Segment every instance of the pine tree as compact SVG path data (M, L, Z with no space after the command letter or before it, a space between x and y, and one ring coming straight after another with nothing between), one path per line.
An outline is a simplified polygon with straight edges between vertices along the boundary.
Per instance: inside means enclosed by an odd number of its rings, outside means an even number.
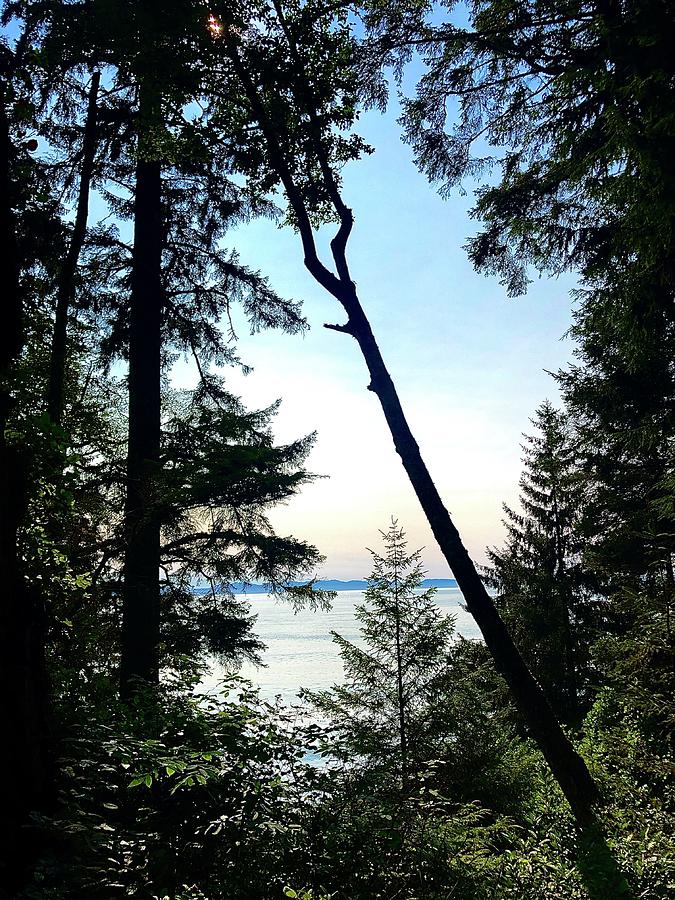
M585 672L587 666L589 633L584 627L591 607L587 579L582 566L579 528L584 506L585 484L580 475L574 439L566 416L545 400L537 410L532 421L537 433L525 437L523 461L525 468L520 480L520 513L505 505L507 537L503 548L488 550L491 566L488 570L489 582L499 593L499 604L519 646L558 714L568 722L578 718L581 702L588 699Z
M439 691L446 681L449 646L454 630L454 620L441 614L434 600L435 589L420 590L424 578L420 550L408 554L404 531L393 520L387 532L381 532L385 548L384 556L371 551L374 564L363 604L355 608L363 646L354 644L333 631L333 637L340 650L346 681L328 691L309 695L316 706L327 716L342 738L350 754L366 758L371 766L386 773L395 773L404 792L437 749L436 719L431 714L437 704Z

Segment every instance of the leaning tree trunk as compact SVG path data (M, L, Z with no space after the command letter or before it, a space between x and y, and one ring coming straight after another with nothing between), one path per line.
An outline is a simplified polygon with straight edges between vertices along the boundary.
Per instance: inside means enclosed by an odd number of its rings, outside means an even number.
M295 95L298 106L306 111L312 133L314 151L324 187L340 223L331 248L336 274L321 261L317 252L310 215L277 131L278 126L268 114L265 101L236 43L231 42L227 48L229 60L243 87L266 142L271 166L279 176L294 214L302 242L305 266L319 284L338 301L347 315L347 324L326 326L352 336L358 344L370 374L369 388L378 397L395 446L434 535L455 577L469 609L477 623L498 669L508 684L518 708L568 802L580 827L595 826L593 804L598 798L597 787L582 758L575 750L555 716L542 689L525 664L484 585L436 488L405 417L401 404L352 281L345 250L353 225L353 215L342 199L322 138L321 125L296 44L285 25L280 5L275 2L278 15L289 41L289 50L296 63L295 75L302 87Z
M140 86L140 108L141 134L136 174L131 302L129 333L129 370L128 383L129 407L125 518L125 544L122 637L120 676L122 696L130 696L139 682L157 683L159 670L158 657L160 622L159 604L160 521L157 509L157 480L160 468L160 426L161 332L163 297L161 277L162 231L161 193L161 163L152 157L152 133L160 100L147 80Z
M7 438L7 426L13 407L11 378L23 346L22 311L15 225L12 211L11 170L12 147L5 105L5 86L3 82L0 92L0 223L2 244L5 253L2 318L0 333L0 687L2 702L3 737L0 741L0 768L3 773L0 797L0 897L16 897L29 870L34 850L31 833L28 829L30 812L44 809L51 786L47 735L48 699L45 661L43 604L39 592L24 581L18 544L28 505L28 478L26 457Z
M540 748L579 822L584 824L593 820L591 807L597 796L597 788L582 758L576 753L557 720L541 688L525 664L467 552L431 477L406 419L393 382L387 370L367 319L352 285L342 287L340 299L348 315L348 324L337 329L352 335L356 340L366 362L371 378L369 387L379 399L397 451L440 548L452 571L469 609L477 623L499 670L507 682L532 736Z
M86 233L90 188L93 172L97 138L97 99L101 73L95 72L92 77L89 93L82 151L82 164L75 220L69 246L59 274L57 286L57 297L52 342L49 377L47 393L47 410L52 421L56 424L60 423L63 411L65 371L66 367L68 314L73 294L75 273Z

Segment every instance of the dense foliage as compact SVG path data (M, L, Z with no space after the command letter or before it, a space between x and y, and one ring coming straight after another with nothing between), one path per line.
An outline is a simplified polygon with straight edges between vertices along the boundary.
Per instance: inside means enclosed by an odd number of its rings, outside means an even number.
M589 644L601 626L602 605L593 591L593 577L584 564L585 546L580 528L587 487L579 472L578 450L569 424L562 413L546 401L539 408L533 421L538 433L526 437L523 447L525 470L521 478L520 512L504 506L507 537L503 548L488 551L491 565L486 574L498 594L503 613L537 677L545 687L550 700L564 721L575 722L592 696L593 671L589 667Z
M372 2L357 4L262 0L253 4L108 0L104 2L5 2L0 57L0 219L6 259L0 352L0 689L3 705L0 898L169 898L173 900L381 898L666 899L675 889L675 575L675 274L673 269L675 108L674 11L664 0L569 2ZM479 176L475 213L482 225L467 247L476 268L499 276L513 295L527 288L528 270L579 275L574 304L575 363L556 375L563 407L541 404L525 439L519 508L505 508L507 535L484 574L508 631L600 790L592 825L574 820L530 716L482 642L460 640L422 585L421 556L407 551L402 529L392 523L358 616L362 631L358 646L337 636L347 679L299 711L264 703L235 675L217 696L199 693L204 669L218 656L232 669L263 651L246 604L231 594L231 583L255 579L300 605L325 599L311 588L319 551L299 538L274 534L267 513L313 477L304 469L312 435L279 446L273 435L274 408L252 411L228 389L227 366L240 366L231 312L238 303L251 329L304 330L303 310L230 249L235 225L264 214L300 230L307 266L348 312L349 323L331 327L379 350L359 305L344 254L353 216L340 196L340 167L369 149L352 129L364 104L386 101L389 65L400 78L416 53L424 72L412 96L402 98L404 132L423 171L446 193ZM317 257L312 228L337 219L332 274ZM194 367L194 390L177 392L170 371L180 356ZM370 357L375 392L389 377L379 356ZM382 406L399 403L393 385Z

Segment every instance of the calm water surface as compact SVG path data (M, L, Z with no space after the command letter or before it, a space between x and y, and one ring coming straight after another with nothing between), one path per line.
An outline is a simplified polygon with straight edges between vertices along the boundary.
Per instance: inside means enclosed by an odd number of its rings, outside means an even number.
M360 644L358 624L354 616L354 606L363 603L364 596L362 591L342 591L337 593L331 611L316 611L304 610L294 613L290 605L263 594L246 595L252 613L258 616L255 632L268 647L263 656L265 667L257 668L249 664L243 666L241 674L258 686L262 699L271 699L279 694L285 702L294 703L301 687L316 690L325 689L342 680L343 673L337 646L331 639L331 630L356 644ZM479 638L480 634L473 618L461 607L462 599L459 589L443 588L436 591L435 600L442 611L455 617L457 633L468 638ZM215 666L211 675L204 683L205 689L214 689L219 681L228 673L219 666Z

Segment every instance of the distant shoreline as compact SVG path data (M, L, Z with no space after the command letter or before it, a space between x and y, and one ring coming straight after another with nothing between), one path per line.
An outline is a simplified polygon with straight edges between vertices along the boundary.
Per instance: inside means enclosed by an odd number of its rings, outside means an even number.
M363 591L367 589L370 583L365 580L317 580L313 585L313 590L336 591ZM237 582L230 585L233 594L252 594L269 593L271 585L252 583ZM455 579L425 579L420 586L425 589L434 587L435 588L457 589L457 583ZM211 588L203 585L196 585L194 589L195 593L210 592ZM292 581L286 586L291 587L299 587L307 582Z

